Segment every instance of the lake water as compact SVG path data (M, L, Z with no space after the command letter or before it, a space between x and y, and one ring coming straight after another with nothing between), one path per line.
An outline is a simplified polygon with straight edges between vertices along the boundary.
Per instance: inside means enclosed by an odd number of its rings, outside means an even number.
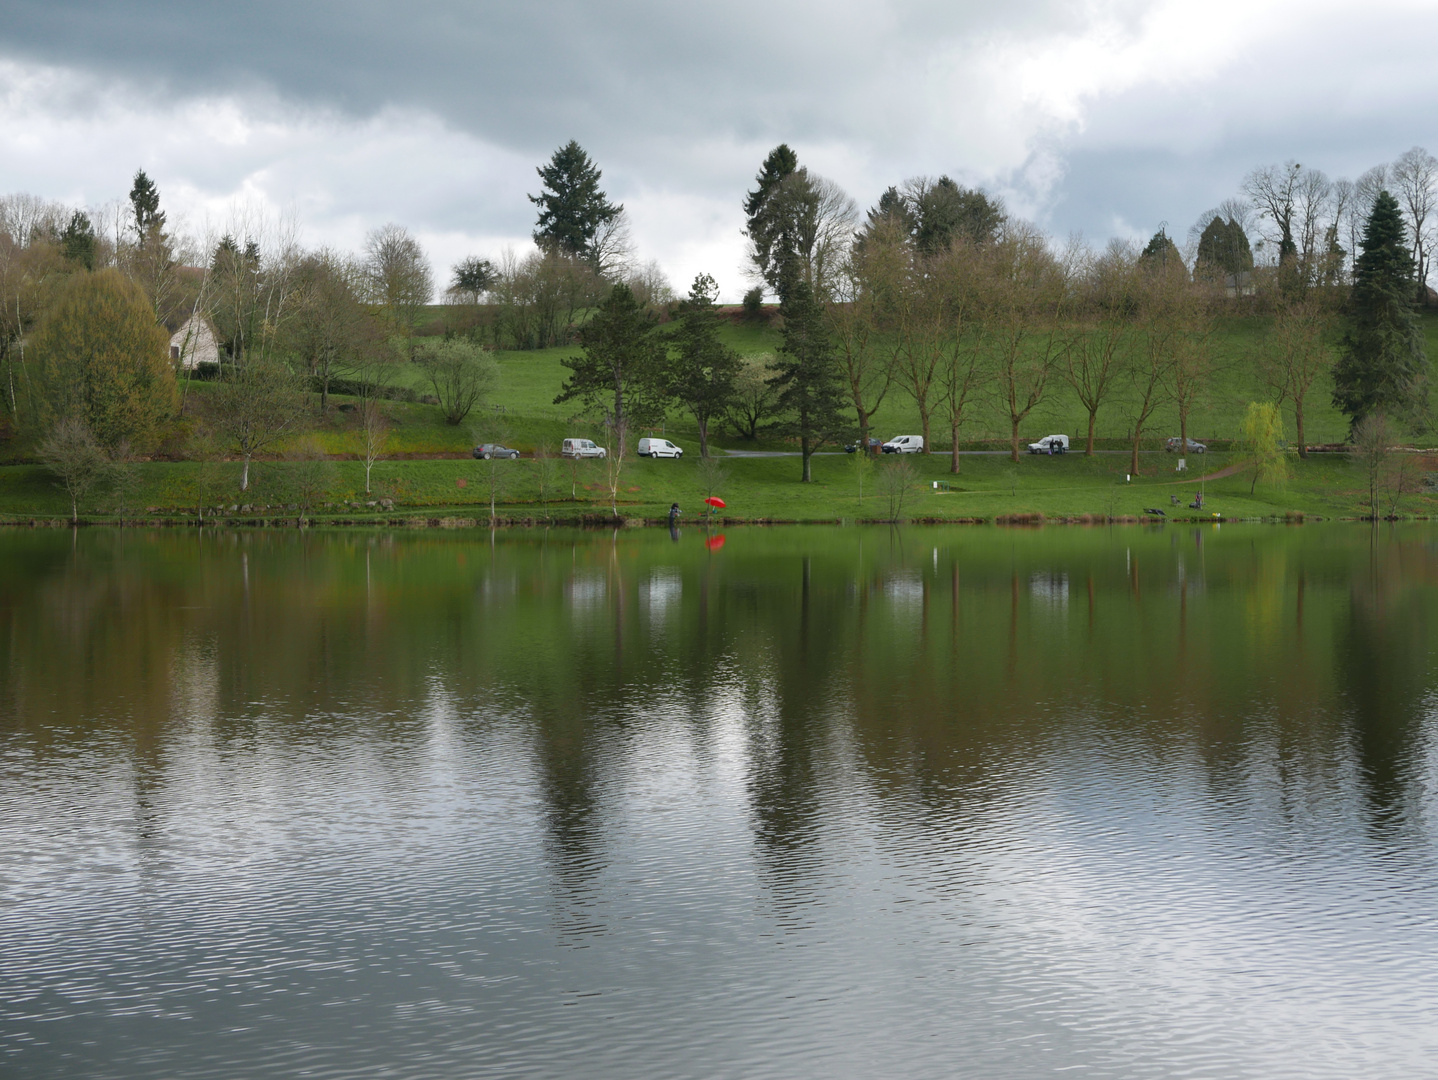
M1176 526L1151 529L767 529L609 533L0 531L0 1077L735 1077L1413 1077L1438 1075L1438 533L1429 528Z

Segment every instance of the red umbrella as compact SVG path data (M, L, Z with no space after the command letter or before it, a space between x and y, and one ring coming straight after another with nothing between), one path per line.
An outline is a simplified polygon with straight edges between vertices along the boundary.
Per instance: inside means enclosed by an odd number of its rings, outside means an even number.
M705 503L717 509L726 508L726 503L720 498L716 496L709 496L704 501Z
M723 547L725 543L725 536L721 534L713 537L706 538L705 543L706 548L712 551L717 550Z

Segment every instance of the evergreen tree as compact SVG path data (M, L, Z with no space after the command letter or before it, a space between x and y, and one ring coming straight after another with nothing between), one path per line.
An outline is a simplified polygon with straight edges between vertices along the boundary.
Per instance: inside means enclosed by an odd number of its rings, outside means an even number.
M558 404L578 398L591 408L607 408L606 422L622 440L631 426L662 415L662 402L665 388L664 351L656 336L657 324L626 284L616 284L591 320L579 332L582 355L562 360L572 373L553 403Z
M997 235L1003 220L1002 207L979 190L964 188L947 176L941 176L937 182L923 185L912 197L911 212L916 222L914 233L919 252L931 254L946 250L957 236L980 244L992 241Z
M798 167L797 155L785 144L779 144L766 158L756 179L756 190L747 193L743 206L747 224L746 234L752 245L750 258L756 270L783 302L790 287L790 281L797 276L796 253L800 225L797 219L803 215L807 185L804 181L808 175Z
M789 417L784 430L799 439L802 459L802 482L811 481L811 459L814 452L827 441L837 438L845 427L841 412L845 405L833 348L829 338L823 308L806 282L798 280L781 308L784 320L783 339L777 358L778 374L774 381L780 391L779 404Z
M905 236L912 236L917 228L917 221L907 201L897 187L891 185L881 196L877 204L867 212L866 222L857 240L861 248L865 238L889 223L896 224Z
M527 196L540 210L533 238L541 248L552 249L596 263L601 256L595 244L603 227L617 219L623 211L623 206L610 203L599 185L602 173L575 140L571 140L555 152L548 164L536 170L543 182L541 194Z
M1348 328L1343 339L1341 355L1334 369L1334 402L1356 425L1371 414L1381 413L1420 425L1426 422L1428 365L1422 333L1415 316L1413 300L1416 289L1416 273L1398 203L1386 189L1378 195L1365 227L1362 253L1356 262Z
M1208 277L1219 278L1228 275L1236 275L1252 270L1254 265L1251 247L1242 226L1233 218L1225 219L1220 215L1215 215L1201 234L1197 254L1197 268Z
M165 223L165 214L159 210L159 193L157 187L142 169L135 174L129 198L132 208L136 230L143 241L152 231L162 230Z
M175 314L172 309L177 283L171 240L164 228L166 216L159 208L159 191L142 169L135 174L130 197L137 242L132 249L121 254L121 264L141 285L150 298L156 319L162 323Z
M64 258L89 270L94 268L97 244L95 232L91 221L84 212L76 210L72 214L65 228L60 235L60 247Z
M1164 229L1160 228L1149 241L1141 254L1141 258L1145 265L1167 271L1175 268L1184 269L1182 257L1172 239L1168 237Z
M678 349L671 362L670 394L694 415L698 429L701 458L708 458L709 425L714 418L722 416L735 397L735 381L741 366L740 356L719 340L720 317L715 309L718 288L713 278L702 273L695 280L688 296L680 305L678 327L673 339Z

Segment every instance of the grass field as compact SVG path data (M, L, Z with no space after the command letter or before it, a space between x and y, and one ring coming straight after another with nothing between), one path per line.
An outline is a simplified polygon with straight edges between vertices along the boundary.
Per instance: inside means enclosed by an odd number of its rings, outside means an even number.
M1292 458L1293 475L1283 488L1260 486L1250 495L1250 472L1204 480L1205 473L1174 474L1171 455L1145 455L1150 471L1128 482L1125 455L1028 457L1014 465L1000 454L965 455L960 476L949 475L946 456L907 457L918 476L897 514L903 519L984 519L1036 515L1046 518L1143 518L1145 509L1162 509L1167 517L1269 518L1300 514L1327 518L1365 515L1364 476L1343 454L1314 454L1307 462ZM554 464L547 494L540 496L541 463L529 459L492 463L452 460L383 461L374 468L372 495L363 494L363 468L357 461L334 461L327 494L310 515L319 519L450 515L487 520L491 481L501 518L567 520L611 514L604 467L595 462ZM726 476L714 489L729 504L722 515L729 520L820 521L888 520L894 512L879 488L877 471L893 465L893 459L876 462L861 501L853 459L840 453L815 458L813 484L798 484L798 460L790 457L744 457L725 460ZM618 511L624 517L658 519L677 501L691 522L698 516L706 489L697 460L628 460L620 472ZM82 511L129 518L193 516L203 467L187 462L142 465L139 484L119 505L113 495L86 505ZM299 502L295 463L281 461L256 464L250 493L237 495L238 464L222 464L223 475L210 477L207 504L246 507L242 517L294 518ZM0 468L0 517L68 516L69 502L39 465ZM1438 496L1421 492L1417 469L1430 463L1438 469L1438 455L1412 455L1409 492L1394 509L1404 515L1428 516L1438 511ZM1222 471L1230 456L1212 452L1202 463L1209 474ZM1200 489L1206 497L1199 514L1187 507ZM392 499L393 509L362 504ZM934 482L949 483L953 490L935 490Z
M573 348L495 354L502 374L499 390L459 426L447 425L435 405L387 403L394 425L385 460L375 467L373 496L364 496L362 467L355 460L335 460L323 515L362 515L380 510L355 504L382 498L428 513L488 514L490 481L505 516L570 518L609 512L609 493L599 465L554 466L558 491L540 500L540 463L528 459L494 468L467 458L476 441L501 441L529 455L542 446L554 452L567 434L604 438L594 421L577 416L578 403L554 404ZM1140 516L1147 507L1186 516L1200 474L1175 475L1173 456L1152 451L1143 456L1142 475L1127 482L1127 455L1025 457L1016 466L1000 455L965 455L960 477L949 477L946 455L909 459L918 472L918 488L902 507L902 518L984 518L1036 513L1051 518ZM892 515L872 476L861 504L852 459L841 454L816 458L813 484L800 484L798 458L728 458L728 478L720 487L733 518L784 520L886 519ZM211 506L252 506L252 513L277 515L298 504L295 464L281 460L256 463L254 489L242 497L237 492L238 463L203 468L193 462L150 462L137 467L138 483L127 493L98 496L83 507L87 514L143 515L151 506L164 513L193 507L203 486ZM1250 496L1247 474L1205 482L1206 512L1232 517L1266 517L1297 513L1330 517L1366 514L1362 479L1344 455L1322 454L1303 462L1292 456L1293 477L1282 490L1260 488ZM1267 398L1252 361L1265 325L1261 319L1234 319L1220 325L1217 336L1218 371L1207 399L1190 421L1191 436L1223 445L1235 436L1247 402ZM692 513L702 497L694 422L677 410L669 416L663 432L690 452L682 461L629 460L621 475L619 513L631 517L661 518L673 500ZM0 468L0 516L56 516L68 513L68 502L42 468L17 463ZM1050 396L1024 427L1025 440L1065 431L1079 448L1086 418L1069 388L1056 378ZM334 458L353 458L358 451L355 412L341 409L351 400L336 396L332 411L305 430ZM1346 438L1346 419L1331 406L1328 386L1319 386L1309 403L1308 442L1337 443ZM876 435L918 434L917 410L900 389L892 388L875 420ZM771 328L733 325L724 330L729 343L746 356L774 352L781 340ZM1126 447L1132 423L1121 396L1098 417L1101 448ZM1401 513L1426 515L1438 509L1417 476L1431 456L1413 455ZM966 446L1007 439L1006 422L989 407L965 430ZM717 431L712 443L721 450L790 449L778 439L747 443L729 431ZM1161 411L1146 430L1145 446L1154 451L1177 429L1172 409ZM194 381L184 387L189 416L203 417L213 385ZM1219 451L1189 462L1206 473L1219 472L1235 458ZM1432 354L1438 354L1438 316L1423 319ZM406 367L401 381L421 389L420 371ZM935 491L935 481L952 481L952 491ZM24 449L11 445L11 460Z
M1203 441L1235 439L1248 402L1273 397L1257 373L1255 357L1267 325L1265 318L1237 318L1220 321L1214 337L1215 372L1210 391L1190 419L1190 436ZM497 353L503 380L495 401L503 406L522 449L533 449L525 440L534 421L534 441L553 438L552 424L562 424L576 412L576 403L552 404L568 372L561 360L577 351L571 347L536 351ZM1050 393L1024 425L1024 438L1033 440L1053 432L1065 432L1077 441L1086 430L1087 415L1063 380L1055 376ZM1338 443L1347 438L1347 420L1331 405L1331 384L1316 385L1307 403L1306 434L1309 444ZM875 430L883 439L899 433L920 433L919 416L912 400L898 386L891 388L875 418ZM1097 433L1105 447L1119 448L1131 438L1132 421L1129 398L1120 392L1099 414ZM728 325L724 332L727 343L746 356L772 353L780 346L780 334L766 327ZM982 402L961 436L967 441L1007 440L1007 420L996 408ZM1146 427L1146 438L1156 445L1177 432L1176 410L1162 406ZM697 440L697 432L690 417L675 409L668 417L665 434L679 442ZM1425 314L1422 320L1431 356L1438 357L1438 314ZM751 448L730 430L719 430L714 441L721 448ZM936 445L947 446L947 435L936 428L930 433ZM407 384L422 389L418 371L407 372ZM1294 423L1289 409L1285 418L1291 438ZM769 442L759 446L778 449L780 443Z

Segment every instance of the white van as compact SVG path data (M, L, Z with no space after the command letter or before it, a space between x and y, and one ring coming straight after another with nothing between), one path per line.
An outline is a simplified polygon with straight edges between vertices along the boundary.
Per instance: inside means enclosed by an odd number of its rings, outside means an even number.
M568 458L604 458L608 455L606 448L597 446L592 440L580 438L569 438L563 440L561 448L561 456Z
M896 436L882 445L882 453L922 453L924 449L924 440L922 436L912 435Z
M1069 448L1069 436L1061 434L1047 436L1037 442L1028 445L1028 449L1031 454L1062 454L1067 452Z
M682 458L683 450L674 444L664 439L658 438L642 438L638 444L638 456L658 458Z

